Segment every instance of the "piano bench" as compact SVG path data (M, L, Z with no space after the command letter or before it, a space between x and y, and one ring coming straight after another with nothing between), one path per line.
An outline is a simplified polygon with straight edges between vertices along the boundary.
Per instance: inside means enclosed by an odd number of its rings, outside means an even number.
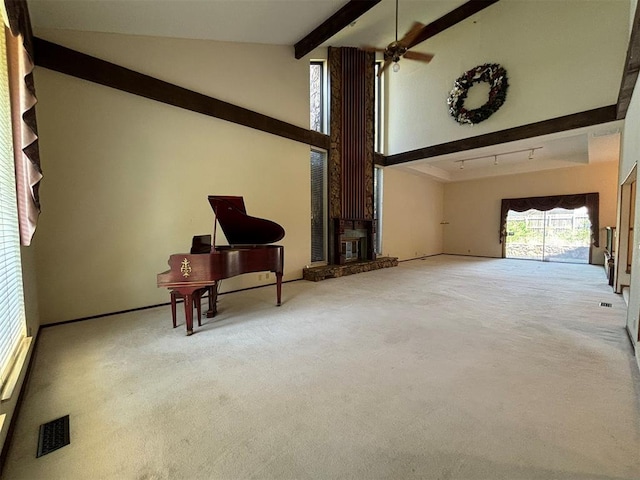
M208 291L208 287L194 291L192 297L194 306L197 312L197 316L198 326L201 326L201 299L202 295ZM176 291L170 291L171 303L171 310L172 314L173 328L176 328L177 324L176 315L176 304L178 299L183 298L183 295Z

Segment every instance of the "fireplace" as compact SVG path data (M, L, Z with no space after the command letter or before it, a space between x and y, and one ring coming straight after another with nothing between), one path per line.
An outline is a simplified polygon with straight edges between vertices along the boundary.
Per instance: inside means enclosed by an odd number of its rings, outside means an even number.
M356 266L360 263L375 260L374 192L374 102L375 54L350 47L338 48L329 48L329 67L331 82L330 146L328 160L328 206L330 222L329 227L329 263L333 265L345 265Z
M345 262L357 261L360 257L360 238L354 237L343 237L341 240L341 257L343 257Z
M352 262L371 260L375 260L374 243L375 230L374 227L375 223L373 220L353 219L334 219L334 227L333 236L334 240L333 259L334 264L342 265Z
M315 281L390 267L397 266L398 262L396 257L375 258L374 177L375 53L348 47L337 48L329 47L328 52L329 73L331 80L330 146L327 167L329 232L328 237L328 265L306 267L303 271L303 278Z

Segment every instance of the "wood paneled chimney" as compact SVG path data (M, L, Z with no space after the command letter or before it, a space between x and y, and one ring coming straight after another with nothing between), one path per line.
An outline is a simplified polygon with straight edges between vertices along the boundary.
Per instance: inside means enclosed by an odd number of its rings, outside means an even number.
M352 239L354 235L363 238L359 251L359 260L374 260L375 224L373 216L374 186L374 106L375 54L354 48L329 48L329 68L331 95L330 122L330 134L331 144L328 161L330 234L329 243L330 247L329 256L331 263L341 264L346 261L341 243L345 234Z

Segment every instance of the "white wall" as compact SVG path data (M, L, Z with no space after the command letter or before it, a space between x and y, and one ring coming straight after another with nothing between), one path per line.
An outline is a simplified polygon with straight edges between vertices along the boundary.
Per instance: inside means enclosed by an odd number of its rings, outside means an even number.
M45 174L41 189L42 213L34 241L37 251L38 288L43 324L168 302L168 291L156 288L156 275L168 268L166 262L170 254L188 251L192 235L212 233L213 216L206 196L210 194L243 195L249 214L276 221L285 227L285 280L300 278L302 267L309 263L310 247L309 208L309 146L111 89L38 67L36 77L42 166ZM308 63L295 60L288 47L222 44L207 42L71 32L52 32L44 38L101 57L304 127L308 127ZM223 281L223 291L261 284L255 274Z
M403 260L442 253L443 247L442 227L441 222L443 214L443 196L444 188L442 184L433 180L428 177L405 172L401 168L387 167L383 173L383 224L382 249L384 255L397 257Z
M156 275L166 269L169 254L188 251L192 235L212 233L213 215L206 199L209 194L243 195L249 214L279 222L285 229L285 280L301 278L301 269L310 262L310 193L309 146L101 86L37 67L38 109L42 163L45 175L41 189L43 211L35 238L39 294L42 322L46 324L167 302L169 293L156 287ZM54 42L306 128L309 122L308 61L294 59L289 47L233 44L61 31L39 31L37 35ZM386 253L405 259L442 252L442 186L432 180L388 169L385 173L383 241ZM223 292L268 283L251 274L223 281ZM314 59L326 51L318 48Z
M64 30L38 29L34 35L133 70L279 119L305 128L309 127L308 108L308 64L303 60L295 60L289 46L279 46L140 36L81 32Z
M618 180L620 185L627 179L640 158L640 141L638 134L640 127L640 82L637 81L626 116L623 134L622 151ZM640 313L640 242L638 235L634 235L634 253L632 263L630 281L630 294L627 315L627 326L633 340L637 345ZM636 195L635 220L634 226L640 225L640 195ZM618 265L619 271L624 271L624 265ZM640 362L640 355L636 347L636 351ZM637 168L636 170L636 187L637 185Z
M501 199L508 198L600 192L599 220L601 229L600 248L593 248L593 263L603 264L604 227L615 225L616 219L617 184L617 162L605 162L592 165L545 171L527 174L502 176L485 179L445 184L444 191L444 220L448 222L444 229L444 252L451 254L502 257L502 246L499 242L499 228Z
M39 99L39 121L44 179L41 190L43 213L34 241L37 251L38 290L43 324L167 302L168 292L156 288L156 274L166 269L168 254L188 250L192 234L211 233L213 216L205 198L209 194L244 194L249 214L274 220L285 227L285 281L301 277L301 269L310 262L309 203L309 146L155 102L40 68L35 73ZM405 61L399 74L389 74L389 136L392 153L615 103L628 35L618 25L628 21L627 1L564 2L503 0L475 17L429 40L418 49L435 51L437 57L429 66ZM38 36L176 84L306 128L308 124L308 62L295 60L289 46L269 46L62 31L40 30ZM494 245L461 246L454 243L451 211L459 200L448 201L456 184L448 186L392 168L385 168L383 252L404 259L444 252L499 256ZM471 129L458 126L449 116L444 102L454 79L466 70L485 61L498 61L508 69L512 86L504 108L485 123ZM223 291L259 285L256 274L224 281ZM497 218L486 222L488 243L497 237ZM546 194L535 188L531 195Z
M415 50L435 53L435 58L428 64L403 59L400 72L388 74L390 96L389 121L389 147L387 153L391 154L479 135L609 105L616 104L628 41L629 2L625 0L538 0L534 1L502 0L470 18L419 45ZM510 85L505 104L489 119L473 127L460 125L449 115L446 101L455 79L472 68L483 63L499 63L506 69ZM473 87L465 106L474 109L486 102L486 92L477 104L472 104Z

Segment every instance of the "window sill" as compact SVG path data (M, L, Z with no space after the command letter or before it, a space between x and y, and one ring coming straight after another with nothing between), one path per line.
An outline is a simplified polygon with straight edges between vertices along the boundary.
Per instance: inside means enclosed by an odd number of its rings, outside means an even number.
M0 397L0 402L4 402L10 399L13 394L21 373L26 362L28 352L29 352L33 337L25 337L22 342L19 353L16 359L9 375L2 389Z

